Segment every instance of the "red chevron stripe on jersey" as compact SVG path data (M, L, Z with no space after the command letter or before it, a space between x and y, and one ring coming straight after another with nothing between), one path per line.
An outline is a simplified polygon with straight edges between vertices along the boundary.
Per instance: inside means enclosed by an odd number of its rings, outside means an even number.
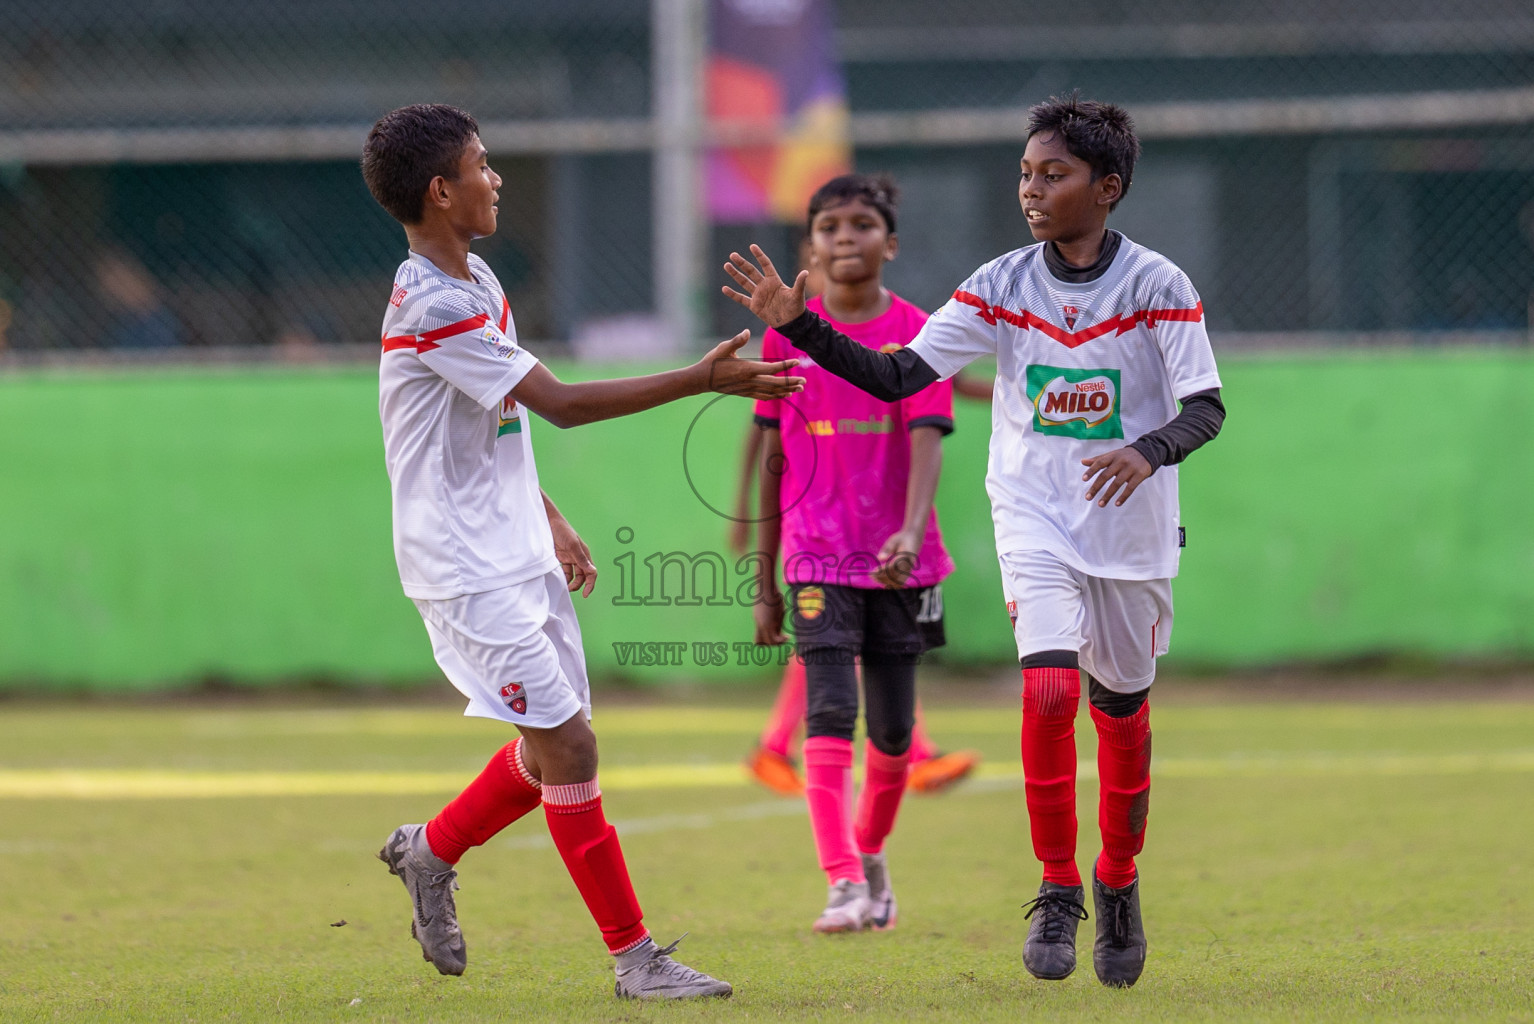
M401 335L383 338L382 343L385 352L404 348L414 348L418 353L428 351L440 347L436 342L440 340L483 327L490 322L487 314L476 314L475 316L420 334ZM509 308L503 296L503 308L501 328L503 330Z
M508 324L510 313L509 302L503 292L502 299L502 309L498 324L498 329L504 333Z
M1027 310L1014 312L998 306L992 306L979 296L961 290L955 292L953 298L957 301L977 308L976 315L992 325L1001 320L1025 330L1032 327L1069 348L1075 348L1089 341L1113 332L1122 335L1141 323L1152 329L1158 321L1200 321L1203 315L1202 302L1191 308L1178 308L1139 310L1129 314L1118 314L1089 328L1074 332L1067 331Z

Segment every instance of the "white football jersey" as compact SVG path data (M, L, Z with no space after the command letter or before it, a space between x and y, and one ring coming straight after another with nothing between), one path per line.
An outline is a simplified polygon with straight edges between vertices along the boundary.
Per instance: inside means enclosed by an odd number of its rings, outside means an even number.
M474 283L453 279L413 251L398 270L384 322L380 375L380 413L392 495L394 547L404 591L411 598L438 600L512 586L558 567L531 446L529 417L508 394L538 362L518 344L507 301L497 279L482 258L468 255Z
M1167 423L1178 411L1177 400L1220 385L1198 295L1185 275L1165 257L1125 239L1107 271L1095 281L1077 284L1056 279L1045 266L1042 243L1014 251L980 267L929 321L910 347L945 380L981 355L994 355L998 364L987 480L998 552L1050 551L1081 572L1105 578L1139 580L1175 577L1181 549L1176 465L1159 468L1122 507L1086 501L1082 460L1116 449Z

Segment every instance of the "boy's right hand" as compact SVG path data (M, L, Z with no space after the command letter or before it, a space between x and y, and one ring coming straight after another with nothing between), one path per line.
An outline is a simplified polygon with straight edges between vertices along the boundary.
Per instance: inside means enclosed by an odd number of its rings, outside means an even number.
M797 358L770 362L740 359L735 354L751 338L748 330L717 346L696 365L706 373L706 390L755 399L778 399L803 390L804 378L780 375L799 364Z
M770 259L759 246L752 244L750 249L760 268L738 253L732 252L724 269L744 291L736 291L727 286L722 286L723 293L737 303L747 308L767 325L776 328L795 320L805 311L805 291L809 271L800 271L791 288L784 283Z
M760 646L777 646L786 643L788 639L783 630L785 608L781 593L774 588L752 606L755 623L755 643Z

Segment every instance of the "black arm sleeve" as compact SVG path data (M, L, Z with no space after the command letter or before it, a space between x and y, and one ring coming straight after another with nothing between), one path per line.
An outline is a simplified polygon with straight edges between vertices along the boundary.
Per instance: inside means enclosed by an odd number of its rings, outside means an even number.
M937 372L908 347L892 353L876 352L848 338L814 313L807 310L796 319L776 328L797 347L810 355L818 365L883 401L894 402L911 396L938 380Z
M1145 434L1130 445L1146 458L1154 471L1164 465L1180 463L1195 450L1212 439L1219 433L1226 414L1219 389L1215 388L1193 394L1183 399L1180 413L1162 427Z

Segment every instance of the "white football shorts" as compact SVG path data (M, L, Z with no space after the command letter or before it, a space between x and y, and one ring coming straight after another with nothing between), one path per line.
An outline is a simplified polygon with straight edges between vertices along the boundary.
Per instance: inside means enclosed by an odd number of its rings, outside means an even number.
M1134 693L1149 687L1154 679L1156 658L1168 652L1173 620L1171 579L1121 580L1091 576L1074 569L1049 552L1029 551L1003 553L999 558L1004 591L1020 658L1047 650L1077 651L1081 668L1115 693Z
M465 715L495 719L532 728L553 728L582 712L591 718L590 692L579 625L562 572L555 570L519 584L490 591L440 600L414 599L431 640L435 659L447 678L469 700Z

